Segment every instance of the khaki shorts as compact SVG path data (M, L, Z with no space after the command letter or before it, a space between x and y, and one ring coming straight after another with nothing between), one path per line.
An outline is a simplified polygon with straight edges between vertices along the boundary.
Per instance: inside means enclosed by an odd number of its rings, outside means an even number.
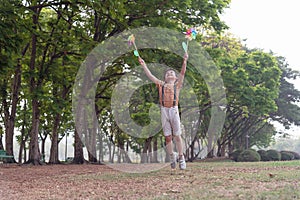
M161 106L161 116L162 126L164 134L164 136L177 135L181 135L181 130L179 113L178 106L176 106L169 108Z

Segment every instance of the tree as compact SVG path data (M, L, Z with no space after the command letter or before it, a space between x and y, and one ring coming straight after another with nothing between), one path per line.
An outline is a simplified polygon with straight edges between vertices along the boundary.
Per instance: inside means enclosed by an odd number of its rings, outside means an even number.
M227 106L227 116L222 134L218 141L218 156L225 156L225 149L228 148L230 153L235 149L244 148L248 148L257 141L253 140L264 131L266 131L265 127L269 126L268 118L271 113L277 110L277 106L275 100L278 97L279 91L281 72L276 59L271 53L266 53L257 49L247 49L237 40L229 36L217 36L213 34L212 36L207 36L203 42L202 42L216 63L222 69L222 75L226 90ZM263 133L271 138L275 132L270 131L271 134Z
M200 1L184 2L185 6L181 6L183 1L164 2L154 1L146 2L147 5L141 6L140 2L126 2L124 5L111 2L104 4L102 2L96 3L92 7L85 9L87 14L86 20L87 18L86 30L94 30L90 34L94 41L100 42L117 33L121 32L126 29L143 26L162 26L178 30L182 30L185 25L185 21L189 25L199 25L199 21L208 27L212 27L219 31L225 27L218 17L218 15L229 2L216 1L210 2ZM105 73L105 77L102 77L99 83L98 88L102 86L109 92L115 84L109 85L106 81L116 80L124 73L118 73L119 71L123 72L124 68L122 60L127 58L121 57L123 58L118 59L112 64L115 68L107 73ZM82 71L82 79L79 86L84 85L81 91L86 91L79 96L90 95L89 91L93 85L84 84L94 80L89 73L94 74L96 70L90 67L89 63L85 63L85 71ZM94 134L95 131L89 131L91 119L87 120L85 126L82 119L89 119L83 109L76 112L82 115L77 119L77 123L81 123L84 130L77 130L79 134ZM92 66L96 63L105 63L105 61L98 61L93 54L88 59ZM102 110L108 105L96 102L98 109ZM97 101L103 101L103 93L99 93ZM79 105L83 105L88 102L75 102ZM178 28L178 21L183 24ZM197 17L203 14L201 20ZM106 28L100 29L102 24ZM160 59L164 59L162 55ZM80 89L75 91L80 92Z
M292 70L292 69L288 67L288 64L283 57L277 57L278 62L281 69L283 73L282 74L280 81L280 91L279 96L276 100L276 103L279 109L275 112L271 113L270 117L273 121L277 121L283 125L286 129L289 129L292 124L299 126L300 124L300 109L298 105L297 104L300 100L300 91L297 90L292 83L289 82L289 80L294 80L298 77L300 76L300 72L298 71Z
M42 1L38 0L30 1L13 0L8 2L4 0L0 10L1 20L0 24L1 30L0 42L1 68L1 110L4 114L3 119L5 126L6 148L9 154L13 154L12 141L14 136L13 131L16 124L21 131L20 141L25 150L27 138L29 139L29 156L28 163L40 164L39 134L47 128L46 136L50 135L52 142L50 159L52 164L58 162L58 150L59 134L64 132L65 125L70 123L70 113L71 87L80 61L99 43L116 34L128 29L144 26L160 26L182 31L187 26L196 26L211 27L219 32L227 27L218 17L230 2L215 0L209 2L196 0L183 2L178 0L170 2L152 1L147 2L137 1L92 1L88 0L84 1L75 0L65 1ZM97 91L97 100L96 117L109 105L109 95L115 83L124 73L125 63L120 61L125 59L127 55L115 61L111 70L99 82L105 86ZM77 137L75 147L82 148L78 136L81 130L76 130L75 138ZM82 149L76 149L78 161L82 163L83 157L79 158L82 154ZM43 120L52 125L51 129L42 125ZM29 117L23 118L22 111L33 114ZM19 122L15 123L16 113L20 113ZM26 126L31 126L28 136ZM90 131L97 133L95 127ZM130 70L134 65L129 65Z
M38 164L40 159L38 143L38 135L40 128L41 106L46 104L48 94L46 90L50 87L52 87L54 97L52 97L52 109L47 115L54 118L48 118L49 122L53 120L52 137L52 142L50 158L50 163L58 163L58 130L61 120L61 112L63 108L68 100L71 86L74 78L72 74L76 71L78 64L76 63L80 58L79 50L78 41L71 43L74 39L75 30L72 24L77 12L71 11L75 3L69 2L53 2L48 4L35 1L25 7L32 11L32 24L33 30L31 30L31 50L29 66L29 71L31 75L28 80L30 84L29 90L31 94L32 114L32 126L30 138L30 150L29 163ZM64 37L60 36L69 33ZM68 70L70 71L64 74Z
M14 135L15 121L17 110L17 106L19 102L19 94L21 83L21 60L24 56L27 50L27 45L21 50L22 41L23 21L16 13L15 4L19 2L16 1L6 2L6 1L1 4L0 19L1 17L0 27L1 31L0 32L0 53L1 59L0 64L2 69L0 74L1 78L1 84L0 82L1 92L1 110L4 114L5 136L6 141L5 146L8 155L13 155L13 141ZM15 162L15 159L10 159L10 162Z

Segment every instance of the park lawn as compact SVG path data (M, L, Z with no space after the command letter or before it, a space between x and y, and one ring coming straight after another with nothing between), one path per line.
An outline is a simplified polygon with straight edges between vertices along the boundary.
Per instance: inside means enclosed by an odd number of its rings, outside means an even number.
M33 166L0 166L0 188L0 196L9 199L105 199L202 199L244 199L300 199L300 161L260 162L195 162L187 164L188 168L182 172L181 170L171 171L168 167L155 171L143 173L126 173L112 169L105 165L55 165ZM1 178L5 178L4 182Z
M148 173L135 174L129 173L103 174L98 176L90 175L84 175L76 178L88 180L104 180L111 183L112 187L107 187L108 191L116 185L118 189L113 192L108 192L106 198L160 199L209 199L207 200L216 199L300 199L300 161L288 161L284 162L279 162L222 162L200 162L188 163L188 168L184 171L178 170L173 172L168 168Z
M192 187L184 192L185 199L250 199L300 199L300 161L284 161L279 162L226 162L193 164L190 169L195 171L199 170L203 173L198 173L193 176L195 180Z

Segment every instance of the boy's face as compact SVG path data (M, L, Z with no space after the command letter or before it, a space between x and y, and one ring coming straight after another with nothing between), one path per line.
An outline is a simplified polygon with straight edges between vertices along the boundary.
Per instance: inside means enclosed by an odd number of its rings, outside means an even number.
M166 70L165 77L165 81L167 82L171 81L175 81L177 79L176 74L174 70L168 70L167 72Z

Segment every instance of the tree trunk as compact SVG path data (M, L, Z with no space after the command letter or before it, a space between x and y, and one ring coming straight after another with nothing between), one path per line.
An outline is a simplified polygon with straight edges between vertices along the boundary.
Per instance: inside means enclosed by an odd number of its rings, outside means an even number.
M52 129L52 136L50 154L49 163L54 164L58 164L60 163L59 158L59 127L61 120L61 113L57 113L54 119L54 121ZM62 100L66 100L66 99L71 87L63 86L63 89L61 95L60 93L60 97ZM54 86L56 85L56 81L54 79L53 83L54 87L53 88L53 96L57 96L58 94L58 87ZM63 106L58 102L56 102L58 105L61 110ZM64 63L63 64L64 66Z
M79 134L75 128L74 141L75 139L74 154L74 158L73 163L76 164L82 164L84 163L83 148L82 142Z
M234 147L232 143L232 142L231 138L228 142L228 152L229 156L234 150Z
M210 148L208 149L209 151L207 155L207 158L213 158L214 156L214 148Z
M112 160L113 155L112 146L115 146L111 144L113 143L109 140L108 142L108 146L109 158L109 162L112 163L113 163L113 158Z
M195 142L195 138L194 138L191 143L189 147L190 151L187 151L187 155L186 156L187 158L191 163L194 159L194 154Z
M45 161L45 145L47 136L41 139L41 145L42 143L41 148L41 155L40 158L41 156L40 161L44 163Z
M122 154L121 156L121 151L120 147L118 147L117 154L117 163L121 163L121 158Z
M154 163L158 163L159 162L158 159L158 139L159 138L155 137L153 143L153 161Z
M100 163L104 161L104 150L103 139L103 135L101 132L98 134L99 146L99 154L98 158L99 162Z
M221 145L221 157L225 157L226 153L226 143L223 143L222 147Z
M25 144L23 141L23 136L22 139L20 140L22 140L20 144L19 153L18 163L22 163L23 151Z
M52 164L57 164L61 163L59 161L58 154L59 156L58 147L58 143L59 145L58 138L58 129L61 118L61 116L60 114L56 114L54 121L53 127L52 130L52 136L51 145L50 154L49 163Z
M0 150L3 150L4 148L2 140L2 134L0 134Z
M127 151L125 149L125 145L123 141L122 143L117 144L119 145L120 154L120 158L122 158L123 162L126 163L132 163L132 162L129 156L128 155Z
M213 138L214 140L213 134L208 134L207 138L208 136L207 147L208 154L207 156L208 158L212 158L214 155L214 151Z
M24 108L23 119L21 131L21 138L19 152L19 157L18 162L21 163L22 163L22 157L23 157L22 153L24 150L24 161L26 161L26 142L29 136L28 132L26 135L25 129L25 125L27 121L26 117L27 107L27 100L25 100L24 104Z
M141 159L141 163L147 163L148 161L148 157L149 159L148 155L149 145L151 145L151 143L152 137L148 138L147 138L144 143L142 154Z
M88 152L89 162L95 163L97 162L96 151L96 129L94 126L93 128L89 128L88 131L88 135L87 135L89 140L87 144L88 144ZM94 125L95 121L92 125L93 127Z
M14 136L15 120L17 108L17 105L19 101L19 92L21 84L21 66L20 59L18 59L18 63L14 74L14 78L12 84L12 94L10 114L8 118L8 123L6 132L5 136L6 151L8 155L14 155L13 152L13 140ZM12 159L8 159L8 162L16 162L14 158Z
M150 142L148 146L148 162L152 163L153 161L153 156L152 143Z
M97 66L97 60L92 54L87 60L86 67L84 73L82 71L83 77L78 78L82 81L79 85L74 85L74 90L80 94L73 98L73 106L75 109L75 122L77 134L75 136L75 159L78 159L78 163L84 163L82 146L81 136L84 136L85 140L88 151L89 151L89 135L88 131L89 126L88 121L91 120L90 115L95 114L88 111L91 111L90 106L94 104L94 95L90 93L91 89L93 86L92 82L94 81L94 76L92 72L94 71L94 67ZM95 107L92 109L95 110Z
M116 145L113 145L112 158L111 163L114 163L115 154L116 150Z
M218 142L218 143L217 157L224 157L226 153L226 144L224 143L220 143Z
M220 140L222 139L218 139L217 142L217 157L221 157L221 151L222 145Z
M27 162L27 163L31 163L34 165L42 164L40 162L40 157L38 140L39 130L40 116L40 112L38 100L34 98L32 101L32 112L33 110L32 117L32 126L30 134L29 154L29 159Z
M38 137L40 118L40 113L39 102L36 94L41 85L41 80L36 80L35 76L34 76L36 69L36 63L37 37L36 33L32 32L31 45L31 49L30 68L30 72L34 74L30 77L30 92L32 95L32 101L31 99L32 107L32 127L30 133L29 155L29 160L26 162L36 165L40 164L40 157L38 141ZM33 11L32 18L33 25L33 29L37 30L38 22L38 8L33 8L32 11Z

